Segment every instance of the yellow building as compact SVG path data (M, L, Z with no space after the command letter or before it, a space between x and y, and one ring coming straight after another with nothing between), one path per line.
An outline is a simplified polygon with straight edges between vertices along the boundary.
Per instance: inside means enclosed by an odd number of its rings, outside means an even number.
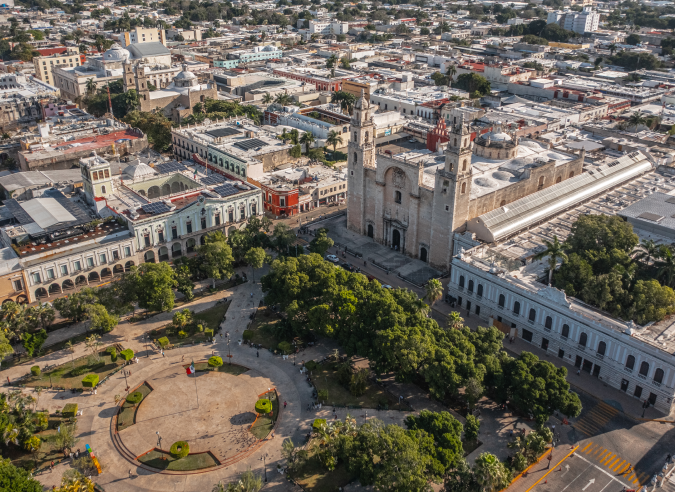
M166 38L164 29L137 27L132 30L124 33L124 37L122 41L123 46L126 47L132 44L136 44L150 42L159 42L166 46Z
M79 54L79 49L75 47L68 47L66 53L35 57L33 59L36 77L46 83L54 85L54 80L52 72L53 69L59 67L63 68L68 67L74 67L82 65L84 56Z

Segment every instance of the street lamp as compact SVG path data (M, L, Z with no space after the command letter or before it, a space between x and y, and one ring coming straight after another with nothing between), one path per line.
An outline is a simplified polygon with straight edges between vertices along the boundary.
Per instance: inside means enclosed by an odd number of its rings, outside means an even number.
M229 332L228 334L227 345L228 349L228 353L229 365L231 365L231 358L230 347L230 343Z
M263 461L264 475L264 482L267 483L266 468L266 454L265 454L261 456L261 460Z
M146 345L146 358L149 358L149 335L145 335Z
M127 377L127 373L126 369L123 369L124 377L125 375L126 391L130 390L129 389L128 381Z
M157 446L160 450L161 448L161 440L162 440L161 436L160 436L158 431L156 431L157 436L158 440Z

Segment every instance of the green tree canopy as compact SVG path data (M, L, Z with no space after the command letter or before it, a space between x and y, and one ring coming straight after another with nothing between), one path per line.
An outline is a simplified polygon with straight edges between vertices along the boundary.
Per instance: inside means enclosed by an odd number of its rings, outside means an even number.
M471 72L459 75L456 81L452 83L452 86L470 93L477 92L483 96L489 94L491 89L489 81L479 74Z

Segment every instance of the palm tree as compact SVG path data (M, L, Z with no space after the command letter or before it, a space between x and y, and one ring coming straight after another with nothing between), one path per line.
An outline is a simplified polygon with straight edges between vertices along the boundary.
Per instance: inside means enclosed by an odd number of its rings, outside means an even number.
M457 311L452 311L448 317L448 323L447 321L448 328L453 329L461 329L464 325L464 320Z
M474 471L475 478L480 488L480 492L493 492L503 489L508 483L508 475L504 466L495 456L489 453L483 453L475 460Z
M43 388L38 386L34 388L34 392L37 394L37 398L35 404L35 411L37 411L37 408L39 401L40 396L43 391Z
M646 124L646 120L644 116L641 112L637 111L630 116L628 120L628 124L635 127L635 132L637 132L638 125L642 125Z
M425 297L429 302L431 307L438 300L442 297L443 291L443 287L441 283L438 279L430 279L425 286L425 290L426 294Z
M267 92L263 98L262 101L264 104L268 104L272 102L273 101L273 97L271 96L269 92Z
M670 247L662 246L660 249L659 256L660 260L658 262L659 269L657 273L657 279L663 279L665 286L673 287L675 279L675 257Z
M659 247L653 240L649 239L647 240L643 240L634 251L634 259L646 265L648 265L651 261L659 256Z
M315 138L312 132L307 131L302 135L299 142L306 145L306 150L308 153L311 145L315 140Z
M608 48L610 50L610 54L613 55L613 54L617 49L617 45L613 43L609 45Z
M646 121L647 126L652 130L656 129L660 125L662 120L660 116L656 115L654 115L647 118Z
M552 282L552 278L553 272L556 267L559 257L564 263L568 258L563 249L562 243L560 243L556 235L554 235L554 242L544 241L546 249L537 254L532 258L535 260L540 260L548 255L549 273L549 286Z
M277 95L274 102L280 105L283 106L289 105L292 101L292 97L288 95L288 94L284 92Z
M334 131L330 131L328 136L326 140L327 144L333 146L334 152L335 154L337 146L343 144L343 140L340 134L333 130Z
M447 69L446 74L450 79L451 83L453 81L455 74L456 76L457 70L456 65L452 64L450 65L449 65Z

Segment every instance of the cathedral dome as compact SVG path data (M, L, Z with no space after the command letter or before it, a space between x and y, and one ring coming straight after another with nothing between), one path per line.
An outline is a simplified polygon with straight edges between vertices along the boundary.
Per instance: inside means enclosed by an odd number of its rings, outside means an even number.
M130 52L116 43L111 46L111 48L104 53L103 56L104 61L109 62L124 62L128 60L130 56Z
M128 166L124 169L123 173L127 178L132 179L137 179L155 175L157 174L156 171L149 166L141 162L137 162Z
M512 139L508 134L501 132L489 132L481 136L486 139L488 139L488 137L491 141L502 142L511 141Z

